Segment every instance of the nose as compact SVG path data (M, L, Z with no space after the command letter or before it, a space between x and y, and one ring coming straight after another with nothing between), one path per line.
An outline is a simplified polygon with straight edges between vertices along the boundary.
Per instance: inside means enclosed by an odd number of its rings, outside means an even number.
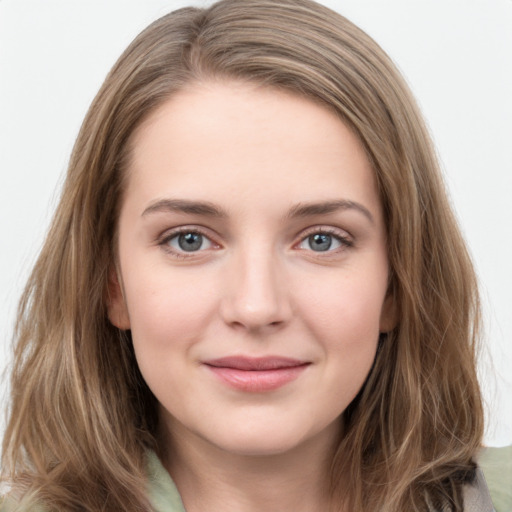
M292 310L285 278L278 260L270 250L265 251L260 247L258 251L247 251L233 257L228 271L221 309L224 322L232 327L252 332L270 332L278 330L288 323L292 314Z

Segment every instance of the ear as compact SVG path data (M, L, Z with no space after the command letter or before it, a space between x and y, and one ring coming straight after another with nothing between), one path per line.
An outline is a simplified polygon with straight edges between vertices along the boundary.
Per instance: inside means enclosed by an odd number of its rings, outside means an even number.
M106 301L108 318L114 326L122 330L126 330L130 329L130 321L128 311L125 300L122 286L119 279L117 269L113 266L109 272Z
M398 322L398 314L396 305L396 301L394 295L389 289L384 301L381 312L380 320L379 329L381 333L387 333L394 329Z

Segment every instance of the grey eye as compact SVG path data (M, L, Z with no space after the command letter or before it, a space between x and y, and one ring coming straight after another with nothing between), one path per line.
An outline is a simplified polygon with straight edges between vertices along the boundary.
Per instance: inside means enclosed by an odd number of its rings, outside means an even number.
M311 250L315 252L325 252L330 250L337 249L343 245L343 241L336 236L332 235L328 233L323 233L315 233L311 235L306 237L301 243L299 247L302 249L306 249Z
M212 244L210 240L201 234L196 232L185 232L177 235L171 238L168 243L174 249L178 251L189 252L194 252L210 248Z
M332 236L327 234L318 233L308 237L308 244L311 249L315 251L326 251L330 249L332 244Z

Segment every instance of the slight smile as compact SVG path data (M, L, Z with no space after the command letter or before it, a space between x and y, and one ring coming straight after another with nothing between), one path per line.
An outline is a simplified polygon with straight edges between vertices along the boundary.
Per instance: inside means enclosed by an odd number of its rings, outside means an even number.
M263 392L275 390L298 378L301 374L311 363L307 361L275 356L257 358L242 356L231 356L202 362L206 367L227 385L238 390L248 392Z

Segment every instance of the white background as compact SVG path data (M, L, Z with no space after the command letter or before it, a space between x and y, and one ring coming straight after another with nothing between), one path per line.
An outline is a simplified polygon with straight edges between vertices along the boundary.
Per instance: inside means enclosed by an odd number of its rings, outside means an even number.
M512 81L512 0L323 0L325 4L337 10L369 32L393 58L405 75L418 99L434 136L453 202L474 258L481 282L485 311L487 356L482 359L481 370L488 412L487 444L496 445L512 444ZM188 4L204 5L209 2L178 0L0 0L0 370L8 364L8 353L16 303L39 248L56 202L70 152L84 114L109 69L134 36L151 21L171 10ZM5 379L0 382L0 394L5 394L7 386Z

